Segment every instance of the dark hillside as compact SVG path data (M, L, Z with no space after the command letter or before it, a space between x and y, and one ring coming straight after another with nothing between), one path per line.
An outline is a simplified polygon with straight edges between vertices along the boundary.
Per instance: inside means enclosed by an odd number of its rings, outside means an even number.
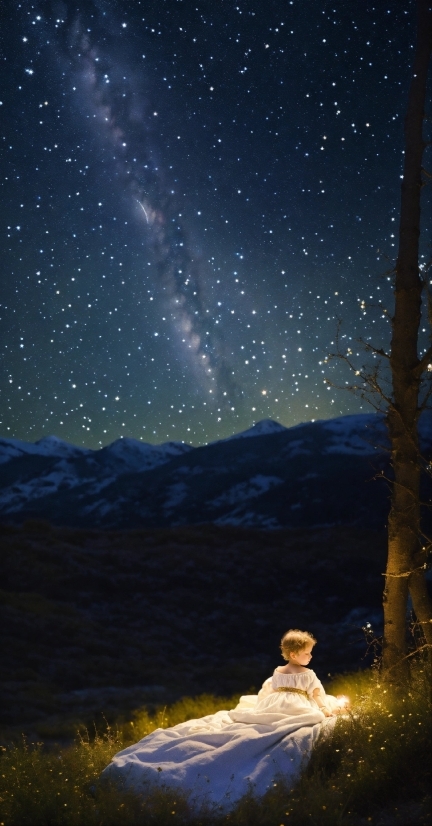
M288 627L307 628L319 638L312 665L320 675L362 667L365 645L360 626L367 620L379 622L385 540L383 533L343 527L271 531L207 525L184 528L113 533L52 528L44 522L33 522L21 528L3 527L1 534L0 603L2 634L2 671L1 722L4 732L14 729L44 735L72 734L77 721L97 719L103 711L109 718L145 703L167 703L185 694L243 692L261 683L280 660L277 642Z

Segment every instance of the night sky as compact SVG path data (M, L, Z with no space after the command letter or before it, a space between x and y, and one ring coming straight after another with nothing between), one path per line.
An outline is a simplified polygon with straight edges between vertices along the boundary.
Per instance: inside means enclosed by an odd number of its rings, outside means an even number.
M379 304L391 308L391 271L396 253L404 118L415 34L415 2L288 0L109 0L58 2L2 3L1 166L1 435L34 441L49 434L93 448L126 436L154 443L179 439L197 445L236 433L267 417L287 425L371 409L359 398L324 384L326 376L342 385L348 378L337 362L323 363L333 349L339 318L341 350L359 353L359 336L381 347L389 341L389 323Z

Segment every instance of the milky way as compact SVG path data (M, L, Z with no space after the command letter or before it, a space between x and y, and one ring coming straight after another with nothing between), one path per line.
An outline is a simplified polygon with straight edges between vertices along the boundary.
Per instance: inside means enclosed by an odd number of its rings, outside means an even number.
M363 364L358 338L386 347L390 336L386 308L392 309L391 272L395 256L403 142L402 127L414 40L413 4L338 4L277 0L271 3L157 0L114 2L28 2L6 5L3 41L2 167L4 255L2 261L1 434L34 440L49 433L94 447L124 435L157 443L168 439L202 443L229 435L268 417L287 425L367 409L361 400L324 383L328 376L342 387L349 379L339 363L326 363L340 321L339 346ZM430 239L424 232L422 254L426 261Z
M104 25L105 13L82 15L77 11L67 33L67 53L71 58L70 68L74 73L85 103L90 107L99 136L103 140L106 134L111 142L119 189L130 194L131 206L136 202L144 215L147 245L152 256L157 288L161 295L166 295L168 313L181 342L194 358L194 364L207 380L206 384L218 403L229 405L236 395L236 384L232 377L229 363L224 356L221 339L206 313L205 300L206 275L204 262L191 245L177 202L175 189L170 188L153 150L155 128L149 128L148 121L158 116L157 112L149 112L142 79L124 59L124 54L116 55L115 38Z

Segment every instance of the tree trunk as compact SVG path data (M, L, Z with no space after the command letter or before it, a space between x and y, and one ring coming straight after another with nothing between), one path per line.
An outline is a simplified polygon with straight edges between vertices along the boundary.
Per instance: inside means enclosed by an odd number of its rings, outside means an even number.
M401 209L399 231L399 247L396 265L395 292L395 310L392 322L392 338L390 355L393 389L393 400L387 415L394 479L388 527L388 556L383 600L384 618L383 672L386 679L397 682L406 679L409 670L406 655L406 619L408 588L411 594L414 607L428 640L432 633L431 608L425 585L424 572L418 570L425 561L420 532L420 461L418 443L419 396L422 371L422 365L418 356L418 336L421 317L421 303L423 286L418 267L420 225L420 199L422 183L422 157L425 146L422 133L428 70L432 46L432 15L428 0L417 0L417 43L405 123L405 155L404 174L401 189Z

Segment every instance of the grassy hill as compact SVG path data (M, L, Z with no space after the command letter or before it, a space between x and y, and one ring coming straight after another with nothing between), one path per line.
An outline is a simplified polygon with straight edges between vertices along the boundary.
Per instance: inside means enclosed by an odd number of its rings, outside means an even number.
M366 620L379 622L386 539L382 533L341 528L263 532L210 526L112 533L53 528L45 522L29 522L21 529L4 525L0 530L0 617L2 625L0 720L0 822L4 824L110 826L178 823L184 826L311 826L427 826L430 822L430 698L424 683L425 664L419 662L410 692L398 696L386 691L371 668L361 627ZM99 775L114 753L153 730L235 705L237 695L260 685L280 660L278 641L289 626L309 629L318 639L312 665L333 693L347 693L353 701L353 713L338 721L333 738L319 745L293 791L288 790L282 777L262 800L243 799L229 816L214 811L190 812L187 795L159 788L144 802L122 789L99 785Z
M247 794L228 814L203 805L200 810L191 807L187 790L173 790L160 783L141 798L121 787L100 782L99 775L114 753L159 727L165 727L235 705L236 698L223 698L206 695L183 700L149 714L147 709L138 710L126 723L89 737L84 731L73 746L45 750L42 744L0 747L0 821L5 826L77 826L167 826L173 824L184 826L331 826L427 826L431 824L430 771L430 738L431 718L422 665L419 661L410 691L400 696L386 690L371 671L335 679L328 687L334 693L341 691L351 697L353 711L339 719L332 735L318 743L293 790L285 785L283 776L275 777L274 785L261 799Z

